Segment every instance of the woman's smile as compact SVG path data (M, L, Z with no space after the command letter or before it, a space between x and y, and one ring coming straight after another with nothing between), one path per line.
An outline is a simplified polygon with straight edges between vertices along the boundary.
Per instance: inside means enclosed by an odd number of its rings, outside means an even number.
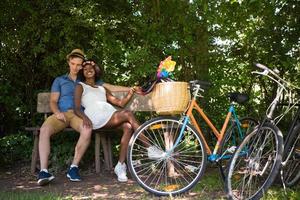
M95 75L95 71L93 67L90 65L86 65L83 70L85 78L86 77L93 77Z

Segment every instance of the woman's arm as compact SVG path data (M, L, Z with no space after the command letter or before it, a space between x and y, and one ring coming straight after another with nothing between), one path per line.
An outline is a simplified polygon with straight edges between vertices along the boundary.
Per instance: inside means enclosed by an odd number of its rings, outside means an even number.
M126 107L125 106L129 101L133 95L134 94L134 90L135 89L131 88L130 89L125 97L121 99L116 98L118 97L113 96L111 92L110 91L106 89L106 97L108 102L114 105L118 106L122 108Z
M103 83L103 87L111 91L112 92L128 92L132 89L129 87L121 86L117 85L113 85L108 83Z
M84 112L82 112L81 105L81 99L83 91L83 88L81 84L77 84L75 89L74 98L74 103L75 107L74 110L75 114L81 118L82 120L83 118L83 126L92 127L92 123L90 119L86 116Z

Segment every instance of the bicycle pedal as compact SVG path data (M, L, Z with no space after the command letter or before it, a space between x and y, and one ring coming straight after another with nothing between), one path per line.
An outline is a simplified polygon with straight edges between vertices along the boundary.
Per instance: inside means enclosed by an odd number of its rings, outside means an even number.
M184 167L186 169L191 172L195 172L198 168L194 166L190 165L188 165Z

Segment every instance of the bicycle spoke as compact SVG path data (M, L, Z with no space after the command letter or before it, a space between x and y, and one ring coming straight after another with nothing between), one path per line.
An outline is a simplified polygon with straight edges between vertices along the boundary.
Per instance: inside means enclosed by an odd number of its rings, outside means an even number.
M203 173L206 159L206 155L203 151L204 146L198 135L198 133L188 125L185 128L182 137L176 147L173 146L178 138L180 130L183 125L178 122L180 121L170 118L154 120L139 130L139 133L135 133L132 144L129 146L130 152L128 156L129 162L129 168L133 176L141 186L147 190L162 195L164 195L180 193L192 187L197 181ZM148 157L148 147L150 143L162 152L167 154L160 156L158 153L157 157Z

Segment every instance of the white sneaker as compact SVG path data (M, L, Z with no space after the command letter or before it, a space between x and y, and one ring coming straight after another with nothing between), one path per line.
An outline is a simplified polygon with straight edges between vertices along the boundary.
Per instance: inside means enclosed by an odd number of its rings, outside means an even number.
M118 162L114 169L115 174L118 176L118 181L121 182L127 182L128 180L126 173L126 165L125 163L121 164L122 163Z
M164 157L166 153L160 149L159 149L155 146L151 146L147 148L148 156L149 159L158 160Z

